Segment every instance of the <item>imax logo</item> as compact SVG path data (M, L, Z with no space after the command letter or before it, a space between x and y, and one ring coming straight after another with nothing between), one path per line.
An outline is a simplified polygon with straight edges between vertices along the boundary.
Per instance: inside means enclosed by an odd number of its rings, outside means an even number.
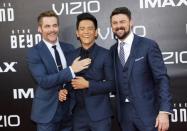
M32 88L30 88L26 90L22 89L13 89L13 98L16 99L25 99L34 98L34 89Z
M14 66L19 62L13 62L7 63L9 62L2 62L4 63L0 65L0 73L13 72L17 72Z
M77 2L78 1L74 2L63 3L62 2L61 7L62 8L56 9L56 5L54 4L52 4L52 8L54 12L58 15L62 15L60 14L65 13L67 15L80 14L84 12L86 12L95 13L100 11L100 2L95 0L93 1L85 1L81 2L83 1Z
M140 0L140 8L157 8L155 7L159 8L169 6L173 7L177 6L178 7L183 5L187 6L187 0L178 0L178 2L175 1L177 0Z
M9 2L7 6L4 2L3 4L3 8L0 8L0 22L5 22L10 21L11 22L15 20L14 9L12 8L10 3Z

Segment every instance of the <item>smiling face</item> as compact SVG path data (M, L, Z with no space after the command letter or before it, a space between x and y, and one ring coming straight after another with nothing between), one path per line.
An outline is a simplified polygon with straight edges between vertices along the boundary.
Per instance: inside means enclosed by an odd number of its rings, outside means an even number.
M78 26L76 33L77 36L80 40L83 47L87 48L91 47L94 43L95 40L97 36L97 30L95 26L94 27L94 23L90 20L81 20Z
M111 18L111 22L112 30L114 34L115 35L119 38L117 39L123 40L127 37L130 32L130 31L132 27L132 22L127 15L123 14L116 14L117 15L113 15Z
M57 41L59 32L59 25L56 17L43 17L40 24L38 28L38 31L42 34L42 38L49 42L49 43L53 44Z

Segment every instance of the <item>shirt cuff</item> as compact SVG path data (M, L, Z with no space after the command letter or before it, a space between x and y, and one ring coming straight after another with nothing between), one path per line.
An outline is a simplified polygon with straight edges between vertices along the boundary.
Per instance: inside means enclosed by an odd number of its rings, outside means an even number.
M72 66L69 66L72 76L72 78L75 78L76 76L74 72L71 67Z
M159 111L159 113L167 113L168 115L172 115L172 113L165 111Z

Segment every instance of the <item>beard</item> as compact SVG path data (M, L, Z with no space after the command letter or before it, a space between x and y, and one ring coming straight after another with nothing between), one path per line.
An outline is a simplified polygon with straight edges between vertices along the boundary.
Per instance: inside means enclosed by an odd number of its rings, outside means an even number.
M129 35L130 31L130 26L128 31L125 31L127 30L123 27L119 27L121 28L116 28L114 33L114 37L115 36L119 39L124 39ZM120 30L123 30L124 32L124 33L120 35L121 34L116 33Z

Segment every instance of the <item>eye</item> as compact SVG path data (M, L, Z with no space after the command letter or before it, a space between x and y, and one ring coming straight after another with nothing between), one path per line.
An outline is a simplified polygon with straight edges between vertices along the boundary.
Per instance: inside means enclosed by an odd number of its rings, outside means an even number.
M113 21L112 24L115 25L118 23L115 21Z
M82 27L79 28L80 31L84 31L84 28Z
M54 24L53 27L58 27L58 24Z

